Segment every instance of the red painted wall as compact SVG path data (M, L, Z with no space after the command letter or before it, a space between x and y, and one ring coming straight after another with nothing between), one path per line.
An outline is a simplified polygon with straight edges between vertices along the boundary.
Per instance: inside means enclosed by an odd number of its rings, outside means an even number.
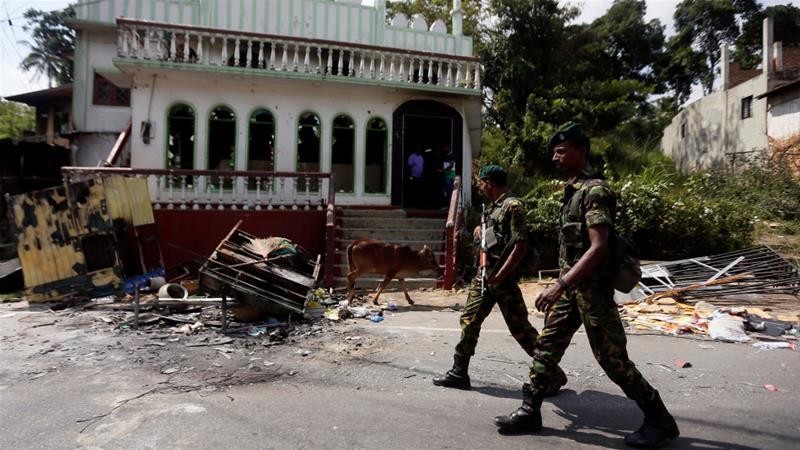
M199 255L207 258L238 221L242 219L241 229L258 237L280 236L289 239L305 248L312 257L322 253L324 259L325 239L325 211L262 211L174 210L160 209L154 211L158 236L168 275L175 275L178 267L185 263L203 259Z

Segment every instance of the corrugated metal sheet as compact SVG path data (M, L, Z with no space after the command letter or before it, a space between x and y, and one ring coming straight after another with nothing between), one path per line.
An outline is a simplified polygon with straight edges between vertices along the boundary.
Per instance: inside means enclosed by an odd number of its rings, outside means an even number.
M121 285L123 276L117 249L114 221L121 218L129 226L154 223L145 179L111 176L99 177L54 188L28 193L11 198L11 207L18 234L18 252L24 276L27 297L30 303L64 299L77 294L96 296L116 291Z

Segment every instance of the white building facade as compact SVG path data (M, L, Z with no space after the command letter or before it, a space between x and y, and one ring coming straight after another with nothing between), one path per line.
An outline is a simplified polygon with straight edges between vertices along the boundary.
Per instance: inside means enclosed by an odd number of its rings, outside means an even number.
M76 8L76 42L73 120L77 135L77 164L91 166L105 158L121 131L131 122L128 159L132 168L221 171L331 172L338 205L405 206L407 157L416 147L455 155L465 201L469 202L471 164L480 149L481 66L472 53L472 38L462 35L460 0L453 1L451 32L441 20L429 25L421 16L409 20L401 15L387 25L385 0L377 0L369 7L352 0L112 0L79 2ZM292 195L326 190L309 179L295 178L287 187L231 177L227 180L165 180L153 188L160 193L168 189L207 195L221 186L220 195L251 197L283 189Z
M770 138L775 139L771 132L778 129L776 121L785 122L782 133L800 133L800 121L793 121L792 116L773 109L765 93L800 79L800 66L792 60L792 64L784 66L784 50L789 51L788 55L800 57L800 49L783 49L781 42L774 42L772 18L766 18L763 24L763 56L760 70L742 71L736 63L730 62L728 46L723 46L721 59L722 81L718 90L683 108L664 131L661 142L662 151L673 159L682 171L723 167L768 156ZM795 103L789 101L789 108Z

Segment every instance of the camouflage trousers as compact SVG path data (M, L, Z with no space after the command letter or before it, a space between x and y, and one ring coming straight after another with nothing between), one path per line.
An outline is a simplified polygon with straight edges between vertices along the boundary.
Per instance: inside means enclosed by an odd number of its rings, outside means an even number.
M510 332L529 356L533 356L534 345L538 337L538 333L528 320L528 312L516 279L508 280L502 284L491 289L486 289L482 295L480 279L475 279L469 289L465 308L460 318L460 323L462 332L460 340L456 347L456 352L470 356L474 354L483 322L492 310L495 304L498 304Z
M541 390L550 385L556 369L575 332L583 323L594 357L611 380L623 389L626 396L636 401L650 401L655 397L656 391L644 378L629 358L626 349L626 337L613 296L613 288L606 285L593 284L575 289L555 302L545 320L545 326L535 345L530 374L531 386L536 390Z

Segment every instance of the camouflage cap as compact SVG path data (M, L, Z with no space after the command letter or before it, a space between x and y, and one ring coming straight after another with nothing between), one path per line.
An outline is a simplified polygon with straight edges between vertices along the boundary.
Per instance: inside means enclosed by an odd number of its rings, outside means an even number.
M550 139L548 145L548 149L552 149L557 145L564 142L569 141L575 144L584 145L588 146L589 139L583 132L580 124L576 123L571 123L566 126L555 133Z
M482 168L479 173L479 179L486 179L493 178L497 176L507 176L507 171L502 167L498 165L493 164L487 165Z

